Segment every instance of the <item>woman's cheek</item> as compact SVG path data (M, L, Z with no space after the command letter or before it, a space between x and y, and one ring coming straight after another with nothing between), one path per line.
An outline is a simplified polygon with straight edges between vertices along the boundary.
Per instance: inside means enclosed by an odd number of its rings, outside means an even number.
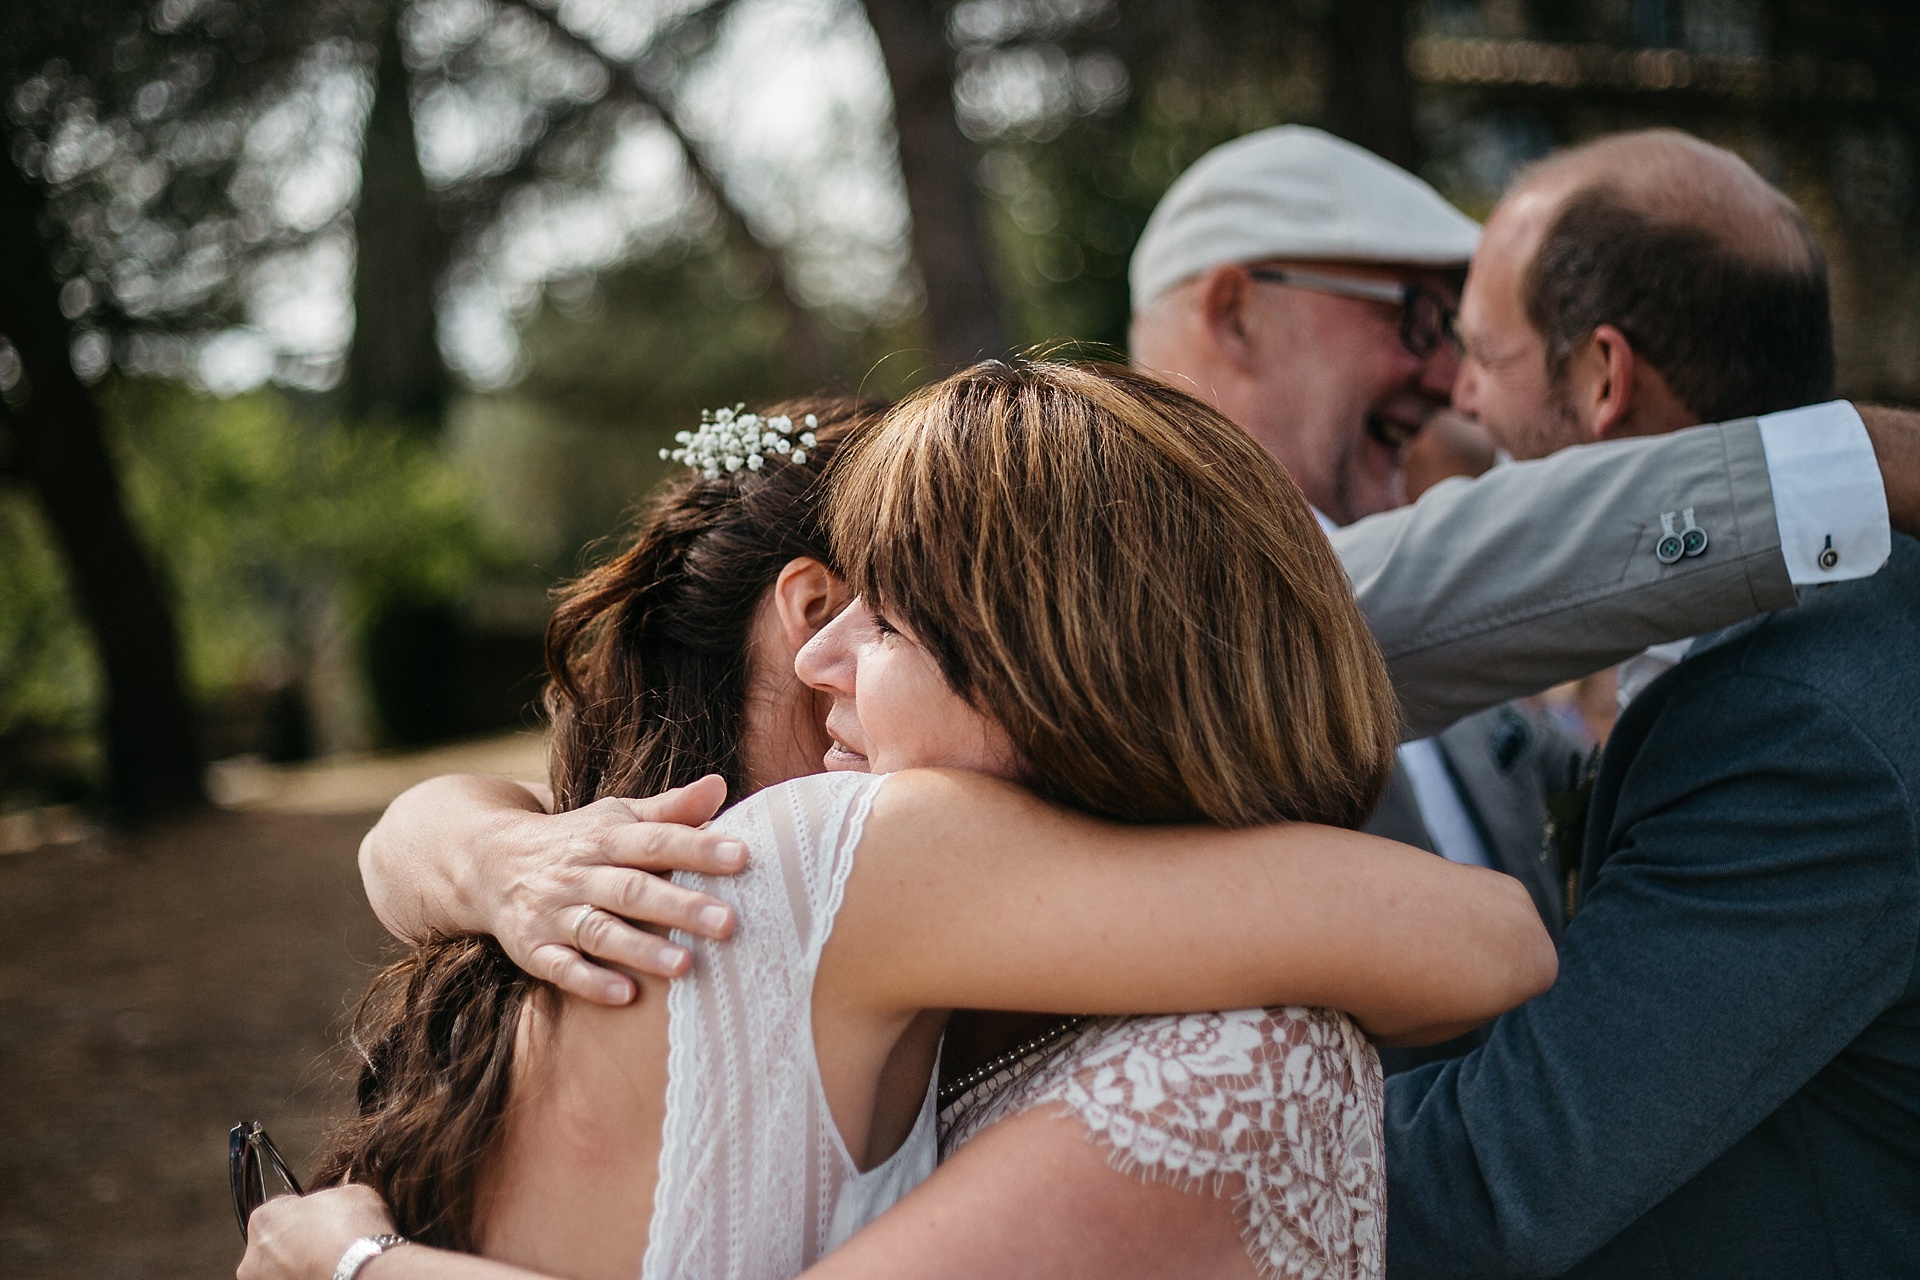
M876 678L874 682L873 719L869 720L863 708L862 725L869 737L869 753L876 767L894 771L903 766L892 762L900 754L903 746L899 733L901 718L896 674L882 649L875 661Z

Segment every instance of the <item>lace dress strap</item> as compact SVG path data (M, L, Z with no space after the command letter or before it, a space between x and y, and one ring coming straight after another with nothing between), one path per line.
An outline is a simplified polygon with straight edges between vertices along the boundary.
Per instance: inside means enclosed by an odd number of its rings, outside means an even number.
M1244 1236L1257 1273L1269 1280L1377 1280L1384 1275L1385 1183L1382 1128L1383 1084L1377 1053L1348 1017L1324 1009L1285 1008L1091 1021L1027 1061L1002 1090L949 1111L943 1145L950 1152L996 1121L1048 1103L1079 1119L1118 1169L1175 1186L1222 1192L1236 1179Z

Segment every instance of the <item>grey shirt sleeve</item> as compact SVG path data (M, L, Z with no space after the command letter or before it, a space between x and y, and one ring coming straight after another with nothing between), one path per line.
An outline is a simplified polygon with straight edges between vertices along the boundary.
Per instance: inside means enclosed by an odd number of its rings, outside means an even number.
M1759 613L1792 606L1796 598L1781 549L1764 449L1756 421L1747 419L1664 435L1572 448L1538 461L1505 465L1477 479L1442 482L1413 505L1347 525L1332 535L1402 698L1405 737L1424 737L1475 711L1602 669L1655 644L1713 631ZM1708 541L1703 551L1668 565L1655 555L1664 516L1690 509Z

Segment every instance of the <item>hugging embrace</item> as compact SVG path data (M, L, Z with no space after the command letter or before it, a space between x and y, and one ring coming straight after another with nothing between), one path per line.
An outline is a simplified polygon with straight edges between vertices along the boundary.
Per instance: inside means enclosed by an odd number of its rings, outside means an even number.
M1328 535L1285 470L1209 400L1143 373L1103 366L985 364L886 408L820 400L712 422L684 443L694 474L668 485L624 552L570 588L549 629L552 791L495 786L493 822L557 822L582 843L646 840L623 860L682 867L670 885L588 859L496 878L479 848L426 847L399 803L363 850L376 909L415 945L362 1006L359 1113L332 1137L314 1195L261 1208L241 1277L410 1277L1331 1276L1558 1273L1589 1259L1609 1275L1706 1274L1647 1257L1810 1247L1803 1238L1729 1246L1755 1208L1832 1211L1812 1184L1801 1203L1776 1190L1850 1161L1897 1205L1914 1071L1912 798L1900 788L1920 754L1852 691L1791 667L1803 643L1874 669L1886 698L1910 697L1920 563L1900 529L1914 516L1913 423L1854 416L1791 455L1802 472L1865 452L1881 551L1842 531L1842 573L1804 548L1812 520L1785 464L1792 414L1677 431L1712 407L1766 414L1825 397L1824 316L1775 309L1813 372L1750 406L1626 314L1537 315L1517 305L1523 271L1581 219L1618 217L1563 167L1516 205L1469 277L1466 386L1487 423L1644 436L1519 463ZM1386 787L1398 742L1564 678L1744 622L1649 687L1600 777L1563 957L1520 880L1357 831ZM1715 1028L1760 1069L1683 1058L1662 980L1711 990L1775 928L1803 941L1840 920L1856 951L1799 949L1800 986L1735 983L1740 1014ZM1288 255L1241 246L1247 257L1184 265L1165 295L1223 343L1257 344L1263 299L1244 264ZM1828 796L1820 830L1747 867L1767 788ZM1600 369L1605 394L1517 420L1532 360L1561 363L1561 391ZM1468 1056L1383 1080L1376 1046L1439 1042L1493 1023ZM1815 250L1786 235L1782 258L1727 289L1825 278ZM1912 1209L1885 1211L1847 1257L1900 1256ZM1728 791L1747 796L1720 849L1690 803ZM1502 341L1563 319L1586 336L1550 357ZM1723 752L1812 731L1780 761L1728 765ZM1295 271L1327 304L1382 309L1379 297ZM1616 1117L1656 1170L1626 1170L1598 1118ZM560 937L493 927L516 912L548 919L565 893ZM1677 872L1653 837L1679 829L1705 852ZM1773 914L1772 875L1802 886L1805 919ZM1660 517L1684 511L1697 540L1669 557ZM1867 1028L1873 1064L1821 1079ZM1760 718L1722 737L1708 711L1729 705ZM1671 725L1695 754L1664 763L1651 752ZM1848 822L1880 857L1820 842ZM1783 991L1791 1024L1774 1043L1764 1004ZM704 832L636 822L636 815L699 822L727 802ZM1691 973L1663 963L1682 946L1716 962ZM1453 359L1399 328L1407 359ZM1726 704L1692 692L1705 679L1742 684ZM1678 936L1683 906L1721 930ZM1784 1274L1894 1274L1859 1265Z
M933 386L876 420L849 405L794 406L814 417L814 447L692 477L670 489L629 548L563 599L554 619L554 801L564 809L720 774L741 800L713 825L745 846L746 871L696 886L730 902L740 922L730 940L692 943L693 973L673 983L642 977L637 1000L616 1009L567 998L521 974L490 939L430 941L382 977L364 1020L361 1114L324 1157L320 1180L360 1183L392 1204L399 1234L559 1275L790 1276L839 1246L934 1171L937 1062L951 1009L1102 1015L1276 1006L1273 1013L1076 1027L1084 1063L1170 1049L1169 1073L1192 1079L1193 1173L1135 1155L1168 1175L1239 1181L1277 1263L1296 1257L1337 1274L1375 1270L1383 1243L1379 1068L1363 1034L1413 1042L1449 1037L1546 988L1553 948L1521 886L1356 832L1382 786L1399 733L1385 671L1336 559L1298 492L1244 434L1183 392L1121 368L986 365ZM1218 1234L1238 1251L1238 1224L1224 1211ZM1245 1099L1248 1077L1276 1092Z

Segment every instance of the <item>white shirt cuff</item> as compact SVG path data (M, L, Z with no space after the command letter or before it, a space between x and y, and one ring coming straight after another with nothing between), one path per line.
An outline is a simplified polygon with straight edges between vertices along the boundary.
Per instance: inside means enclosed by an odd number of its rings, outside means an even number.
M1835 401L1758 417L1758 425L1770 481L1783 556L1794 586L1802 587L1866 577L1878 571L1891 555L1890 525L1883 482L1868 434L1855 408L1846 401Z

